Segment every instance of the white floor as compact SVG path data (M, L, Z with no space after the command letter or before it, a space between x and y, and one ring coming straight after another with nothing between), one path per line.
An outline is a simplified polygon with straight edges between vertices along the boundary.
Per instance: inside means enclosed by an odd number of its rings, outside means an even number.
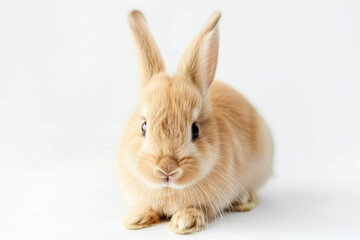
M177 235L168 230L166 224L162 224L146 229L135 231L125 230L121 225L122 218L127 211L127 207L122 198L112 169L73 169L51 170L11 169L4 170L2 207L1 211L3 232L2 240L19 239L159 239L168 239L183 238L183 236ZM359 183L326 181L314 182L307 179L295 181L274 176L260 193L261 202L253 211L244 213L228 213L222 218L218 218L209 225L207 230L194 234L192 239L351 239L360 239L359 219L360 213L359 201L360 203Z

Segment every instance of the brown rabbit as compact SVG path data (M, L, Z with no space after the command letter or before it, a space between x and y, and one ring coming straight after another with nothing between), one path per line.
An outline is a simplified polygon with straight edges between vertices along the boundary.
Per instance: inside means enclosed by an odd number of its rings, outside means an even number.
M270 133L263 120L251 104L239 93L224 83L213 81L217 63L219 35L218 24L220 12L214 13L205 26L190 44L182 58L175 74L171 75L166 74L164 63L158 48L148 28L144 17L141 12L134 10L129 15L129 23L132 30L138 51L141 75L140 104L131 116L122 139L120 149L119 172L125 192L133 207L126 217L123 225L129 229L140 229L159 223L162 218L171 219L168 225L170 229L177 233L191 233L204 229L209 221L224 210L246 211L252 209L257 201L255 193L265 182L272 172L273 145Z

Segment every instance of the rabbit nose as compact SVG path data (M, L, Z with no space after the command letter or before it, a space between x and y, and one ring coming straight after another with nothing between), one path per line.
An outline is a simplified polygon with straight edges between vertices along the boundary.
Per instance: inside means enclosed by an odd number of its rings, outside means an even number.
M158 167L155 167L154 170L154 175L158 177L163 178L163 179L167 184L170 180L171 179L175 179L179 177L181 172L179 168L175 169L176 170L169 171L162 169Z

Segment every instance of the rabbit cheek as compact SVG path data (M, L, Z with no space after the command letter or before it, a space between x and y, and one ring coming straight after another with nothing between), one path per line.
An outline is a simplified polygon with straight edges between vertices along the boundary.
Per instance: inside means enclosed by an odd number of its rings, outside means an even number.
M138 165L138 172L140 176L140 178L149 184L160 184L159 179L154 177L152 170L154 168L155 164L147 160L141 160Z
M186 164L186 166L182 167L183 171L181 177L176 180L176 185L178 185L180 187L185 187L190 185L197 181L200 174L200 169L198 165L194 164Z

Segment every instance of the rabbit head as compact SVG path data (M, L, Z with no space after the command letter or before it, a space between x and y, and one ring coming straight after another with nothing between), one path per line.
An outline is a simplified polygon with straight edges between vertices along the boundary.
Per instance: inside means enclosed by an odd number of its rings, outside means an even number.
M141 12L134 10L129 15L129 24L132 31L138 52L140 72L140 104L136 112L137 116L136 120L130 125L137 134L132 139L128 139L130 146L126 153L129 164L133 164L132 172L147 184L153 187L183 188L197 182L209 172L215 163L217 156L217 127L209 101L209 88L214 78L217 63L219 35L217 23L220 17L220 12L214 13L205 26L194 39L188 47L180 61L177 71L171 76L165 72L165 66L159 50L149 30L144 17Z

